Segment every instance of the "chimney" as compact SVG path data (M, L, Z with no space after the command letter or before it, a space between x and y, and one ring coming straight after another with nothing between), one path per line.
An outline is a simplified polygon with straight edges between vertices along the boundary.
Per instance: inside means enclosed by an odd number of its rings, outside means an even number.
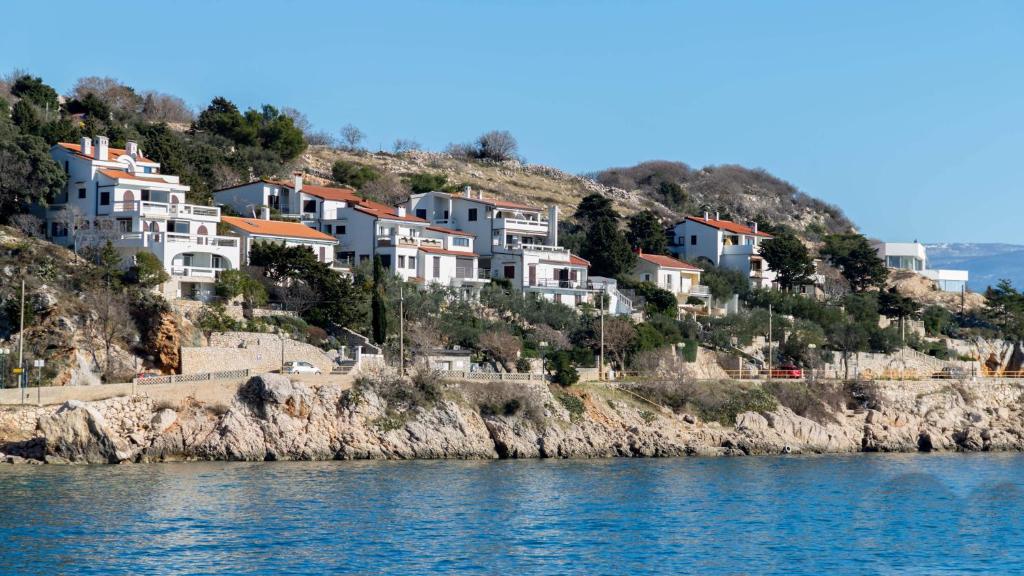
M82 136L80 140L80 152L82 156L92 157L92 140L86 136Z
M139 155L137 142L129 140L126 143L126 154L130 156L135 160Z
M477 198L481 200L483 199L483 192L482 190L478 190L477 193Z
M551 246L558 246L559 236L559 209L557 205L553 205L548 207L548 228L547 243Z
M709 213L710 212L706 211L704 213L704 220L707 221L709 220Z
M398 216L399 217L405 217L406 215L406 208L403 206L399 206L396 208L396 212Z
M93 158L97 160L108 160L108 149L109 141L106 136L94 136L93 143Z
M472 190L471 186L467 185L463 188L464 197L468 198L472 198Z
M296 193L301 192L303 185L303 181L302 172L298 171L293 172L294 183L293 188Z
M720 220L720 214L717 210L715 213L715 220Z
M261 206L260 211L260 219L265 220L270 220L270 208L266 206Z
M758 232L758 224L755 220L752 224L752 229L755 234L759 233Z

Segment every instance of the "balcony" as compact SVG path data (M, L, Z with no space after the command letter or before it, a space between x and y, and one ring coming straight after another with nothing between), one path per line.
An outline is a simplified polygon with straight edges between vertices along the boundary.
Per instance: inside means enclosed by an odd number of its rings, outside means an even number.
M558 255L564 255L567 262L569 257L569 250L560 246L553 246L541 244L526 244L518 242L516 243L509 244L503 248L509 251L540 252L539 253Z
M417 247L421 246L441 249L445 248L442 240L433 238L404 236L388 236L378 236L377 241L377 247L383 247L394 246ZM466 254L472 254L470 251Z
M172 266L170 272L172 276L179 277L183 277L193 279L216 280L222 270L214 268L190 266Z
M471 284L475 285L490 282L489 270L469 268L457 266L455 278L451 279L453 283L462 284Z
M759 250L758 246L751 244L743 244L739 245L722 245L721 255L742 256L752 256L758 254Z
M692 285L688 295L701 298L710 296L710 290L707 285Z
M517 218L507 218L503 217L494 219L494 229L503 229L514 233L519 232L523 233L542 234L547 234L548 230L548 221L544 220L540 220Z
M169 203L146 201L128 201L126 202L114 202L113 209L114 214L131 214L150 219L175 219L211 222L215 223L220 221L220 209L215 207L176 203Z

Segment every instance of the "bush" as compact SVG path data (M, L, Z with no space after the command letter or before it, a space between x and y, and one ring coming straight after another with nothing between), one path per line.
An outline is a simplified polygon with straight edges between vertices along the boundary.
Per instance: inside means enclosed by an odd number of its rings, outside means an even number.
M332 177L336 182L356 188L361 188L366 184L379 178L382 175L372 167L346 161L338 160L332 165Z
M524 357L519 357L516 361L515 367L517 372L522 373L529 373L532 367L529 359Z
M765 383L764 388L782 405L788 408L798 415L820 422L835 421L829 408L845 407L852 399L842 385L834 382L816 381L797 381L776 380Z
M563 351L558 351L548 356L546 370L553 375L552 381L564 387L572 386L579 381L579 374L572 362L570 353Z
M474 382L461 384L461 391L464 398L470 403L476 406L482 416L504 416L508 417L520 415L525 419L540 425L544 422L544 411L543 402L539 395L532 389L524 387L517 383L505 381L495 382Z
M585 406L583 400L579 397L575 395L564 393L557 393L556 397L569 413L571 421L576 422L585 414Z
M152 288L168 281L171 278L164 268L163 264L156 255L150 252L138 252L134 258L134 265L130 267L125 276L125 282L132 284L136 284L145 288Z
M668 407L677 412L685 410L696 411L704 420L720 422L724 425L733 425L738 414L749 411L761 412L774 410L778 404L775 398L767 391L756 384L729 380L717 381L691 380L659 380L634 383L630 388L636 393L651 401Z

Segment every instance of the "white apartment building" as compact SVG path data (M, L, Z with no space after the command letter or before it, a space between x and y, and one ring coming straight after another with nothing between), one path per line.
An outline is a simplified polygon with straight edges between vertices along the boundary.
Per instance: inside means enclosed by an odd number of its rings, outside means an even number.
M489 281L487 275L479 272L474 236L470 233L431 225L427 220L408 215L404 207L394 208L359 197L353 189L318 186L305 184L301 175L296 173L290 182L263 180L214 192L217 202L229 206L236 212L253 214L274 213L277 217L291 219L336 240L332 265L341 271L349 271L351 267L380 257L384 266L406 280L426 285L439 285L455 289L470 296Z
M471 234L476 238L475 250L479 256L481 268L488 271L489 277L508 280L515 289L575 308L583 304L594 304L596 290L589 281L589 262L572 254L566 249L558 245L558 207L554 206L544 209L507 201L484 197L483 193L466 187L461 195L435 191L413 195L403 206L415 217L427 220L437 226L442 226Z
M100 245L109 240L122 255L126 268L132 264L134 255L143 250L157 255L172 279L162 287L164 295L170 298L208 299L213 296L213 288L219 271L239 267L240 255L238 238L217 235L217 225L220 221L220 208L186 204L188 186L181 184L178 177L160 173L160 164L144 157L135 142L127 141L125 149L111 148L105 136L83 137L79 143L58 143L51 148L51 156L65 171L68 177L66 190L45 209L47 236L56 243L75 248Z
M884 242L876 242L872 245L889 269L911 271L934 281L939 290L950 292L960 292L966 290L969 279L969 272L965 270L937 269L932 269L928 267L927 251L925 245L915 241L910 243Z
M719 267L736 270L749 275L753 288L771 288L776 276L759 254L760 244L764 239L770 239L771 235L758 231L756 223L748 226L710 216L706 211L703 217L688 216L682 221L675 224L672 229L672 241L669 248L676 255L689 261L705 261Z

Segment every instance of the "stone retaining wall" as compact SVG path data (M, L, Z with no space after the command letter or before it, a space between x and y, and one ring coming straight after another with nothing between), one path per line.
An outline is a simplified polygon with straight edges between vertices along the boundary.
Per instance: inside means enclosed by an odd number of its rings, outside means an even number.
M308 361L325 373L329 373L334 365L333 359L322 350L312 345L300 342L271 333L226 332L211 334L208 347L181 347L182 374L186 374L243 369L250 369L253 373L280 369L282 362L282 339L283 341L283 361Z

